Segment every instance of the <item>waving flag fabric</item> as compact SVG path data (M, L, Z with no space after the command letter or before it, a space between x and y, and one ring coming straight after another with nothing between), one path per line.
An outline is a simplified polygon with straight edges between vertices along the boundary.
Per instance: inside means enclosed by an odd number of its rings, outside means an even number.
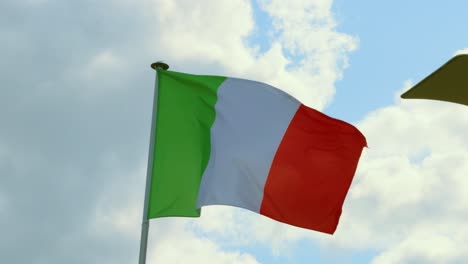
M154 155L148 212L148 217L184 216L195 217L200 215L200 207L208 205L226 205L244 208L288 224L332 234L337 227L344 201L355 173L362 150L366 145L365 137L352 125L330 117L306 106L279 89L260 82L226 77L193 75L163 70L158 70L158 87L157 114Z

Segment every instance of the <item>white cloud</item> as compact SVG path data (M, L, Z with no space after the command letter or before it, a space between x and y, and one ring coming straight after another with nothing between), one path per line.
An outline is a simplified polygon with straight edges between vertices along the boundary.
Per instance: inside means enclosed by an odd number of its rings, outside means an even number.
M51 1L49 0L24 0L26 1L21 1L21 3L20 4L26 7L35 7L43 5Z
M153 2L153 9L158 20L158 34L153 37L148 49L157 49L159 54L176 69L198 73L225 74L242 78L248 78L269 83L287 91L307 104L320 109L329 103L334 93L334 84L342 75L342 71L347 65L347 55L356 48L357 42L355 38L336 31L336 26L331 9L331 1L318 4L302 1L285 2L281 1L261 2L266 12L272 17L277 37L273 38L270 49L260 55L257 48L247 46L246 38L254 31L253 12L249 1L187 1L183 0L173 1L160 1ZM302 58L295 67L287 68L292 61L285 56L285 51L296 53Z
M90 224L90 229L97 234L104 235L117 232L125 236L130 239L135 239L140 232L142 217L142 209L141 201L144 196L142 182L139 178L146 174L146 164L140 164L135 171L129 172L119 166L119 158L108 155L102 163L105 164L102 170L113 176L114 180L107 183L107 187L98 197L95 202L93 220Z
M174 220L170 220L174 223L169 229L162 232L158 232L158 223L163 221L155 221L151 224L156 231L150 233L153 238L149 243L150 245L147 262L164 263L211 263L232 264L236 263L245 264L251 264L260 263L252 255L236 251L225 251L216 243L206 238L199 237L186 228L186 221Z
M454 234L449 228L438 226L431 223L429 226L415 227L401 242L387 250L382 254L375 258L372 263L378 264L403 263L464 263L468 256L465 246L468 242L466 230L463 226L463 220L453 224L459 225L458 232Z
M114 54L110 51L106 50L106 51L101 52L91 58L88 65L85 68L90 79L97 79L102 73L102 71L110 71L115 72L117 68L125 62L120 59Z
M200 236L193 227L198 223L203 223L207 230L223 233L229 232L229 236L236 235L230 229L233 225L232 214L222 219L212 219L208 210L202 218L164 218L151 220L147 256L147 263L222 263L229 264L233 263L250 264L258 263L254 256L237 250L227 250L218 243L207 237ZM126 172L119 176L123 168L119 167L119 159L109 154L105 159L103 169L114 175L114 179L100 195L96 202L96 207L87 231L102 239L108 239L113 236L119 235L121 239L126 240L132 243L134 261L136 261L136 247L139 243L141 227L143 187L139 178L145 174L146 164L142 163L134 172ZM221 206L215 217L226 216L222 213L230 212ZM224 223L224 227L217 226L220 222Z
M255 213L242 209L224 206L209 206L203 208L201 218L193 221L191 225L193 229L209 235L221 242L233 246L251 246L259 243L267 245L271 248L273 255L289 255L291 251L295 248L297 241L303 238L310 238L312 231L310 231L281 223Z
M292 94L296 94L308 104L321 107L329 102L334 94L334 82L342 77L343 70L348 66L347 54L357 48L357 39L349 35L336 31L337 24L331 11L332 1L311 1L303 0L285 1L273 0L267 1L265 0L261 2L266 11L272 16L273 22L276 30L281 33L278 39L285 49L296 55L303 56L302 61L298 64L300 68L291 70L292 75L299 77L303 85L298 85L296 88L289 90ZM318 103L311 98L319 98ZM287 85L287 83L277 82L283 85Z
M172 1L159 0L151 2L153 14L157 19L156 26L159 33L152 36L147 48L153 50L177 70L187 70L204 74L217 68L216 73L225 72L227 67L231 72L238 72L247 63L251 63L254 56L253 51L245 45L244 41L253 29L254 24L251 6L249 2L244 0L232 1L192 1L182 0Z
M6 198L1 192L0 195L0 213L4 214L3 213L5 210L6 212L7 203Z
M374 249L380 253L373 263L462 263L467 257L464 247L468 242L464 220L468 215L468 182L466 175L468 168L468 138L466 134L468 127L468 112L465 106L443 102L424 100L397 100L395 105L377 110L367 115L357 126L366 135L369 146L361 159L356 176L346 202L343 215L335 239L322 239L323 244L359 249Z

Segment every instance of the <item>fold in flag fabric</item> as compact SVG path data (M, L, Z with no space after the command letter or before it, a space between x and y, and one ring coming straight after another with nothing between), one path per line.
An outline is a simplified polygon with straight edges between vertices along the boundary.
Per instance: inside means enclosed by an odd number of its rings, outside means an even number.
M200 215L200 207L208 205L227 205L243 208L291 225L331 234L336 230L345 198L356 170L361 153L366 144L365 137L352 125L330 117L304 105L283 91L263 83L241 79L216 76L205 76L158 70L158 92L154 156L148 208L148 218L175 216L196 217Z

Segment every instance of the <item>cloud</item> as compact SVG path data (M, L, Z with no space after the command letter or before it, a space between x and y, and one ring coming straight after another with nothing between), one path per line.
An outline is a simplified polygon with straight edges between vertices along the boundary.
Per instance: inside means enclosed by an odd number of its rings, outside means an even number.
M170 229L162 232L158 232L158 223L163 221L155 220L152 224L157 232L151 232L151 236L159 239L152 239L148 255L148 262L177 263L219 263L228 264L232 263L251 264L255 264L260 263L252 255L236 251L225 251L216 243L207 238L200 237L187 228L187 221L170 220L174 223Z
M468 241L464 220L468 215L468 181L465 176L468 169L468 139L465 132L468 128L468 113L465 106L429 100L398 100L394 105L379 109L369 114L357 125L367 137L369 148L363 155L349 195L335 240L321 240L325 245L359 249L373 249L379 252L373 263L461 263L468 257L465 250L461 245L466 245Z
M150 221L150 229L147 258L148 263L156 262L167 263L185 263L189 262L202 263L213 263L214 258L218 263L234 263L251 264L258 263L254 256L239 251L226 249L208 238L200 235L191 228L199 219L183 218L163 218ZM142 213L141 209L142 193L135 190L142 187L137 176L145 174L146 164L142 164L136 172L126 174L127 178L119 177L110 186L97 201L94 214L94 220L89 228L93 234L99 234L100 238L107 240L118 235L121 240L134 244L129 248L135 249L139 242L140 226ZM126 262L136 261L136 254L126 255ZM114 176L119 174L119 170L114 170ZM133 180L128 180L128 175L131 175ZM114 163L109 161L109 165Z
M455 234L448 230L449 228L438 227L434 229L434 224L430 226L424 226L421 228L417 227L409 233L405 239L396 245L374 259L372 263L378 264L391 263L464 263L467 257L463 244L466 245L466 230L462 230L465 228L460 228L459 233ZM461 222L456 224L462 224Z
M347 65L347 55L357 47L356 38L337 32L331 9L331 1L323 2L326 4L316 4L305 1L282 2L278 1L261 1L261 5L267 14L272 18L274 35L270 49L263 53L258 53L258 47L250 47L246 45L248 36L254 32L255 24L250 1L180 1L156 1L153 9L158 20L157 26L159 34L153 36L154 47L166 51L160 55L175 65L184 65L181 70L199 73L211 72L243 78L249 78L269 83L287 91L307 104L320 109L329 103L334 93L334 84L341 76L344 69ZM296 62L286 54L297 54L300 61ZM290 69L290 64L297 65ZM233 18L237 23L232 23Z
M261 3L263 7L272 17L274 28L279 33L278 40L288 52L290 52L293 56L301 58L300 62L296 63L297 68L290 71L300 77L305 86L299 85L289 92L298 95L308 94L309 98L304 96L305 103L316 105L310 98L313 96L323 101L320 107L329 102L334 94L334 82L342 77L343 70L348 66L347 54L353 51L357 48L358 42L358 38L336 31L337 24L331 11L333 1L329 0L325 1L310 1L302 0L284 1L272 0L268 1L264 0ZM309 87L320 87L320 92L315 92Z
M250 247L256 245L267 245L271 249L271 253L276 256L289 256L295 248L300 239L311 238L311 231L288 225L275 221L271 219L243 209L223 206L209 206L203 208L202 217L190 223L191 228L200 234L207 235L219 244L229 247Z

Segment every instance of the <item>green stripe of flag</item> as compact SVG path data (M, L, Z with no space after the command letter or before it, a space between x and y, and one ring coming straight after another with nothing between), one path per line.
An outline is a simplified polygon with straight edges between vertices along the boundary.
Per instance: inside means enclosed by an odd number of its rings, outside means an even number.
M148 212L148 218L152 218L168 216L184 216L195 217L200 215L200 210L196 208L198 190L202 175L208 163L210 155L210 131L215 119L215 106L217 99L217 89L226 78L215 76L200 76L162 70L158 70L158 88L156 134Z

